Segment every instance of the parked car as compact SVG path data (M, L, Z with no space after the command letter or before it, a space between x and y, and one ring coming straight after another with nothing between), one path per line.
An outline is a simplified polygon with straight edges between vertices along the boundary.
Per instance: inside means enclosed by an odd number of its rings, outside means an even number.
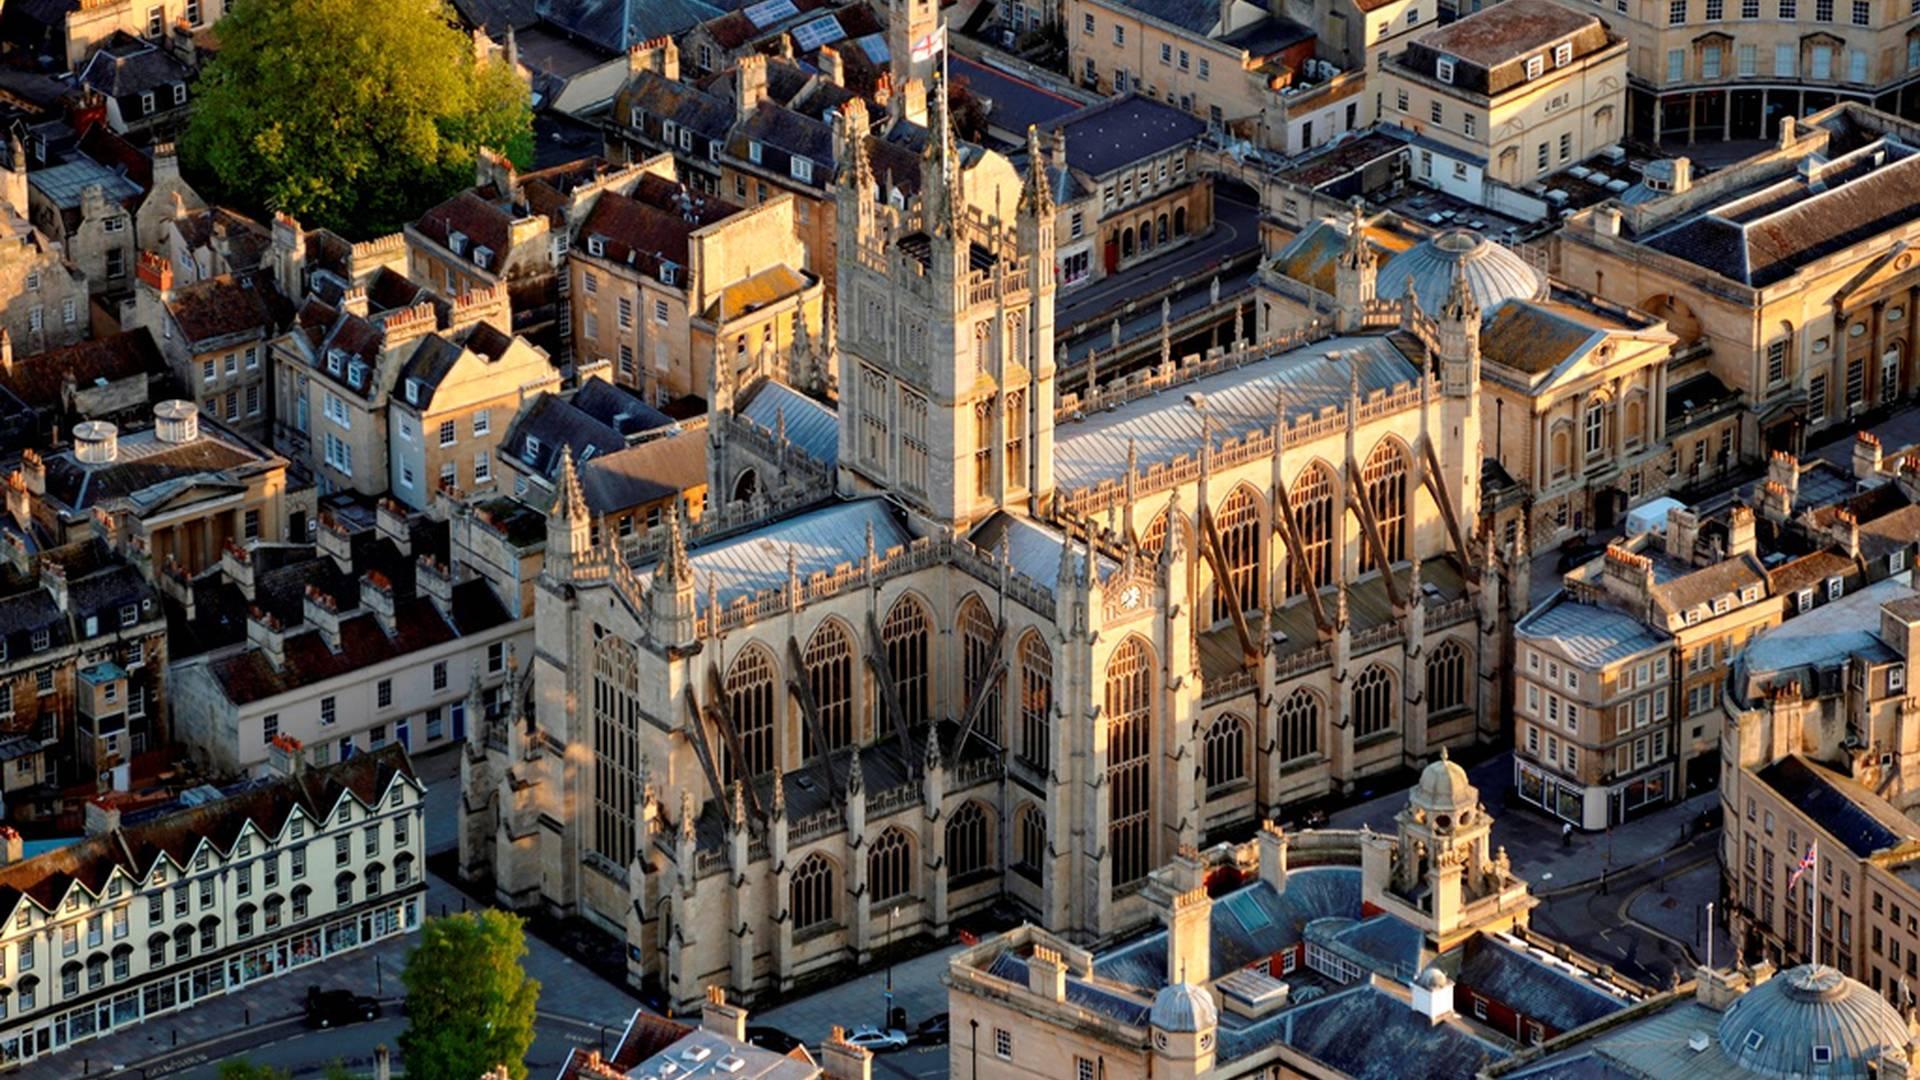
M939 1045L946 1044L950 1038L949 1013L943 1012L927 1017L914 1030L913 1041L925 1045Z
M316 986L310 986L306 997L305 1018L307 1026L320 1029L335 1028L375 1019L382 1015L382 1007L378 1000L370 996L357 994L345 989L322 990Z
M909 1044L909 1039L905 1032L897 1028L880 1029L870 1025L861 1025L845 1036L846 1040L854 1045L863 1047L874 1053L881 1053L905 1049Z
M803 1045L803 1041L778 1028L768 1026L748 1025L745 1030L747 1042L766 1050L780 1054L786 1054L796 1047Z

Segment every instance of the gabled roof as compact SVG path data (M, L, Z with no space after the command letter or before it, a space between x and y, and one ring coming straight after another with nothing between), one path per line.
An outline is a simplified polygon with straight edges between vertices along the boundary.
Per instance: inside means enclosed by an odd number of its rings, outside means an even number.
M651 439L623 449L591 458L579 471L579 480L589 509L596 514L617 514L671 497L707 482L707 436L703 430L690 430Z
M883 499L871 498L831 504L776 520L769 524L692 548L689 555L697 585L704 597L710 587L723 607L741 599L787 586L791 554L794 572L803 583L815 572L831 572L841 565L856 563L866 557L866 533L873 532L876 553L911 544L914 538L896 512ZM649 582L653 576L651 567L641 574Z
M128 825L0 868L0 914L9 919L22 899L30 899L46 911L57 908L76 885L100 896L116 870L142 883L163 856L177 868L188 865L204 841L229 852L242 834L250 830L278 838L296 810L315 823L326 822L343 799L357 800L362 806L377 806L397 781L418 784L404 749L395 743L329 766L303 770L298 775L234 788L225 798L188 808L175 807L144 822Z
M1475 934L1464 945L1455 982L1559 1032L1569 1031L1619 1012L1633 1003L1626 996L1611 994L1589 979L1577 977L1558 967L1551 966L1497 936Z
M643 183L633 198L613 191L604 192L596 201L584 224L575 232L577 249L590 252L597 243L600 249L596 257L633 267L645 275L657 276L664 261L684 269L690 265L690 236L698 229L731 216L740 209L733 204L683 191L679 186L650 177L655 183Z
M477 264L475 252L483 246L493 254L486 270L498 271L511 248L513 216L469 189L427 211L413 226L416 232L451 252L454 247L452 239L456 232L465 238L457 257Z
M679 36L696 25L721 14L724 10L702 0L536 0L536 12L542 18L558 27L619 54L650 39L663 36Z
M1764 767L1756 774L1759 779L1842 843L1855 855L1862 858L1909 841L1920 840L1920 831L1897 808L1857 781L1800 754L1792 754Z
M119 434L115 460L95 465L78 461L71 449L45 456L47 498L64 510L83 511L120 499L144 499L175 486L276 460L271 454L220 428L206 416L200 417L198 437L179 443L160 442L152 428Z
M784 425L787 439L810 457L831 469L836 466L839 441L839 418L836 410L778 381L769 379L762 382L750 391L738 411L739 415L772 432Z
M626 103L628 110L637 108L652 116L671 121L678 127L689 129L712 141L724 139L734 120L734 107L728 99L684 83L668 79L652 71L642 71L633 75L627 84ZM629 114L616 118L623 122L631 119Z
M498 454L544 480L551 480L558 469L561 449L568 448L577 464L600 454L608 454L626 448L626 439L619 430L587 413L558 394L544 393L522 408L511 424L498 449Z

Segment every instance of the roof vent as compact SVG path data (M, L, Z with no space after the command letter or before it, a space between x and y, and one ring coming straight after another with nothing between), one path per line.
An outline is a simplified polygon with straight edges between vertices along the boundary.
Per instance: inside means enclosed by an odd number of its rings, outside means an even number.
M194 441L198 434L198 410L196 405L187 401L174 399L160 402L154 409L155 425L155 436L161 443L178 444Z
M680 1053L683 1060L695 1063L703 1062L712 1054L711 1047L696 1045L687 1048Z
M73 430L76 459L83 464L96 465L113 463L117 457L117 427L110 422L91 420L78 423Z
M1707 1049L1710 1042L1709 1036L1703 1031L1694 1031L1689 1035L1687 1045L1692 1052L1699 1053Z

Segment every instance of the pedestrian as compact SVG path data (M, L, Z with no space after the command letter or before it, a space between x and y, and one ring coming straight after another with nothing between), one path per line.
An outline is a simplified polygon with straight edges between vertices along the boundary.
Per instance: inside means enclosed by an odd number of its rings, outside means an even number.
M1571 824L1563 822L1562 831L1563 849L1570 848L1571 844L1572 828Z

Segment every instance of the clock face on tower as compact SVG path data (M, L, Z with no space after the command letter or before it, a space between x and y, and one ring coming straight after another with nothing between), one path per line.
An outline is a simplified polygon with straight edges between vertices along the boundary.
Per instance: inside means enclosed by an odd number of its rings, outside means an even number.
M1130 610L1138 607L1142 599L1142 589L1137 585L1130 585L1122 592L1121 601L1123 606Z

